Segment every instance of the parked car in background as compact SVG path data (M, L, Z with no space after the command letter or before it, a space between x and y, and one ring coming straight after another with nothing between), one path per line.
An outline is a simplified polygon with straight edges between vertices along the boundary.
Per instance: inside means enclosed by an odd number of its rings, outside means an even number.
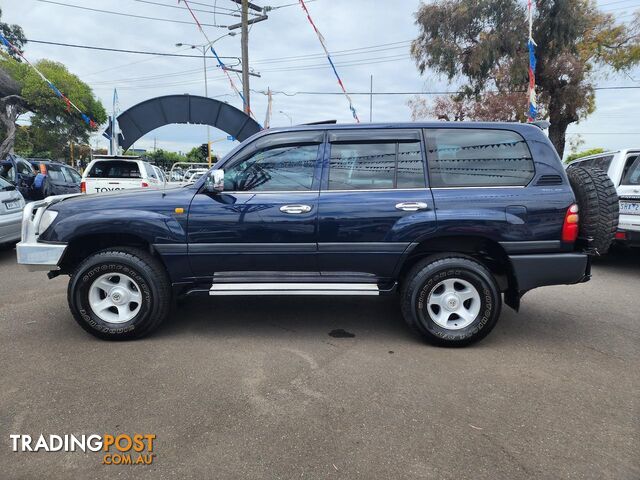
M14 243L20 240L21 234L22 212L25 203L22 196L15 186L3 178L0 178L0 245L10 243Z
M40 198L38 192L33 190L33 184L36 177L36 173L30 163L25 159L16 155L9 154L4 160L0 161L0 177L14 185L20 193L25 199L36 199Z
M158 178L162 184L166 184L167 180L165 172L159 167L154 165L153 164L153 168L156 173Z
M184 183L193 183L203 176L203 175L207 173L208 169L196 169L194 170L190 170L185 174Z
M34 192L38 198L44 198L54 195L61 195L75 193L80 193L81 175L74 169L60 162L45 159L29 158L28 161L37 172L33 185Z
M168 175L171 182L182 182L186 180L195 170L200 170L204 169L207 170L211 167L208 163L198 162L175 162L170 170Z
M159 178L154 166L147 162L137 159L132 159L125 157L112 157L110 158L102 158L91 161L85 170L81 183L81 191L84 193L97 193L121 190L141 188L159 188L163 186L163 182Z
M618 229L615 236L617 242L629 246L640 247L640 148L606 152L578 159L571 163L567 168L582 167L591 169L595 168L605 171L616 187L619 199L619 220Z

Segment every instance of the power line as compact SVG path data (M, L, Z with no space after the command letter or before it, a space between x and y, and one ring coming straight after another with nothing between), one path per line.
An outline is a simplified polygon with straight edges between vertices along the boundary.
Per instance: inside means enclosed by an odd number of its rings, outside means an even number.
M32 39L27 39L27 42L67 47L74 48L78 48L125 53L140 54L194 58L201 58L201 55L193 55L143 51L111 48L107 47L92 46L81 44L74 44ZM411 40L394 42L342 50L338 50L331 52L332 57L339 56L357 55L358 53L373 53L365 50L375 50L375 52L397 49L411 43ZM279 63L291 60L293 61L300 60L320 58L324 58L324 54L309 54L305 55L278 57L254 61L253 64L262 64ZM223 58L236 58L234 57L220 57ZM379 48L381 47L389 47L387 48Z
M145 51L121 49L76 44L72 44L40 40L30 39L26 39L27 43L32 43L52 45L76 48L123 53L137 54L159 56L174 57L195 58L202 59L202 55L195 55L161 52ZM235 57L220 57L223 58L237 58Z
M50 0L33 0L44 3L67 7L90 11L134 18L166 22L170 23L191 24L191 22L185 21L162 18L145 16L107 10L98 9L72 4L63 3ZM221 28L227 28L227 25L222 25L201 23L202 26Z
M452 91L445 90L441 91L406 91L402 92L398 91L386 92L350 92L350 95L379 95L383 96L406 95L452 95L462 93L461 91ZM286 93L288 92L271 90L272 95L282 94L286 96L307 95L342 95L342 92L301 91ZM607 86L603 87L594 87L594 90L600 91L605 90L617 90L640 89L640 86ZM526 93L526 90L515 90L517 91L502 92L505 93ZM253 91L258 93L267 94L264 91ZM496 91L486 93L501 93Z
M298 3L291 3L282 5L262 7L265 12L276 10L282 8L293 6L297 6L301 4ZM310 3L315 1L317 0L308 0L304 3Z
M170 5L163 3L156 2L148 0L131 0L135 2L148 4L160 6L168 8L180 9L181 10L186 10L185 8L177 5ZM194 8L193 10L198 12L215 14L216 15L225 15L233 17L241 17L237 13L222 12L214 10L210 10L198 9Z

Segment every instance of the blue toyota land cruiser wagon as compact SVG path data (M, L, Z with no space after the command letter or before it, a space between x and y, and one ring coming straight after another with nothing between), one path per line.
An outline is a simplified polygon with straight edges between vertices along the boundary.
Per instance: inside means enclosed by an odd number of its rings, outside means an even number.
M569 179L553 146L541 129L533 125L501 123L409 123L354 125L313 125L261 131L237 147L197 183L174 189L53 197L26 206L21 241L17 247L18 262L36 269L50 270L49 276L69 274L68 300L73 316L84 329L105 340L142 337L157 328L170 311L173 298L186 295L398 295L402 313L408 324L426 339L442 345L461 346L485 337L497 322L503 301L517 310L523 293L539 286L585 282L590 278L590 255L605 251L612 239L617 219L616 191L602 172L574 168Z

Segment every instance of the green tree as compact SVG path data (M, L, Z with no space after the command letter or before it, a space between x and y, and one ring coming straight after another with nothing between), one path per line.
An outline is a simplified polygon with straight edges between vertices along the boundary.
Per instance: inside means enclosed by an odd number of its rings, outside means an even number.
M462 85L462 94L456 97L457 102L467 98L479 103L502 102L506 95L521 91L522 113L527 103L525 89L527 84L528 66L526 10L525 2L518 0L438 0L427 4L421 4L416 15L416 22L420 30L419 36L412 43L411 52L421 74L430 69L446 77L451 82ZM640 62L640 12L627 24L617 23L612 15L599 10L593 0L537 0L532 38L536 41L538 101L551 123L550 138L561 156L565 147L565 136L568 125L578 121L594 111L594 86L595 72L627 70ZM517 112L509 120L524 114ZM486 95L490 92L497 92L497 96Z
M83 144L88 142L91 131L78 112L72 109L68 111L65 102L58 98L51 89L33 69L24 63L18 62L3 52L0 56L0 86L3 78L10 88L0 89L0 115L5 137L0 147L0 158L13 151L16 137L16 122L19 116L27 112L31 113L30 120L29 139L35 150L40 151L47 150L56 158L63 156L70 143ZM95 121L98 125L106 121L106 112L100 101L95 97L90 87L68 71L64 65L48 60L41 60L34 65L83 112Z
M166 151L158 148L155 152L146 152L142 157L147 161L167 170L169 170L174 163L179 162L184 162L189 161L186 156L179 154L175 152Z
M1 21L2 14L2 10L0 7L0 33L10 42L20 50L25 44L27 40L21 27L17 25L12 25L5 23ZM21 61L20 57L14 50L9 51L9 55L16 60Z
M573 161L587 156L594 155L605 152L606 151L602 148L595 148L591 149L580 152L570 154L565 161L566 164L573 162Z

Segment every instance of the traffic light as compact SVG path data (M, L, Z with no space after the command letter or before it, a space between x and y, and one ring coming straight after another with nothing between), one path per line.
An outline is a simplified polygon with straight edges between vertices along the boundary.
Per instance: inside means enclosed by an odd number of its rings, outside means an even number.
M205 143L200 146L201 155L204 159L208 159L208 145Z

